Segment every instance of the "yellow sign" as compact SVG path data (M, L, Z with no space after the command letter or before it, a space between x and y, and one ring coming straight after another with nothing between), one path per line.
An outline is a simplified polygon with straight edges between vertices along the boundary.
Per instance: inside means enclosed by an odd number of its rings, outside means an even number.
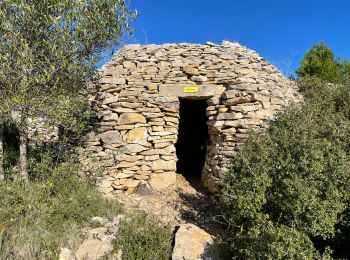
M199 91L199 87L195 85L191 86L189 86L183 87L184 94L185 93L198 93Z

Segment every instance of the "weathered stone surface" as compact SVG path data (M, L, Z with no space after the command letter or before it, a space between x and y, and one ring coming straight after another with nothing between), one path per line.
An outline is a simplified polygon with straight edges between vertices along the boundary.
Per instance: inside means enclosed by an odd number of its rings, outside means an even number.
M111 114L104 115L103 120L106 121L118 121L119 117L117 113L109 113Z
M176 162L174 161L156 160L157 161L153 161L152 164L151 170L155 171L160 170L171 171L175 171L176 169Z
M202 83L207 81L207 77L203 76L195 76L191 77L191 79L192 81Z
M127 135L127 139L131 141L140 140L146 140L147 138L147 129L144 127L139 127L141 128L136 128L129 131Z
M159 95L163 96L167 96L188 97L210 97L218 95L222 95L220 94L226 89L222 86L218 85L203 85L195 86L193 87L198 88L198 92L190 93L192 92L186 92L186 87L190 87L194 85L188 84L164 84L159 86ZM192 90L196 92L196 89Z
M144 116L140 114L136 113L124 113L120 115L119 122L120 125L126 125L138 123L146 123L146 120Z
M100 135L101 140L106 144L111 144L120 143L122 141L121 136L119 132L120 131L108 131L101 134Z
M185 66L182 68L184 72L185 73L189 75L199 75L199 71L197 67L189 66Z
M102 241L95 239L91 239L93 240L85 240L82 244L78 249L76 253L76 256L78 260L93 260L102 259L105 255L110 254L113 249L113 246L112 246L110 241Z
M176 183L176 173L174 172L170 172L168 173L164 173L154 174L149 181L150 185L154 190L161 191L166 189L172 186Z
M135 153L141 152L149 149L144 146L137 144L129 144L125 146L125 147L128 152Z
M175 244L172 256L172 260L197 259L220 259L219 250L215 247L213 237L209 234L203 230L193 224L181 224L175 235Z
M243 118L243 114L241 113L222 113L218 114L218 115L216 119L219 120L234 120Z
M118 102L119 101L119 97L117 96L111 96L113 97L109 97L104 100L102 104L105 105L107 105Z
M60 260L74 260L74 257L71 250L67 248L61 248L60 251L58 258Z

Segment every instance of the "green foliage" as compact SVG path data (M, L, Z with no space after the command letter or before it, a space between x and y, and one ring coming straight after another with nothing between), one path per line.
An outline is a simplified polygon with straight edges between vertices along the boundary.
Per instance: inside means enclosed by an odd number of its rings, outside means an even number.
M55 166L49 158L47 155L38 165L32 165L31 169L34 174L41 177L33 181L31 187L20 182L12 181L8 181L0 182L0 227L5 227L6 232L4 238L3 248L0 254L0 259L51 259L56 257L59 246L64 246L68 243L75 243L79 240L80 230L82 226L86 225L93 216L104 216L112 218L121 212L121 206L115 201L107 200L91 186L81 181L77 172L77 166L69 163L65 163Z
M1 0L0 6L0 122L5 121L12 112L17 112L20 119L16 121L21 135L20 167L22 177L28 181L26 146L28 118L44 118L49 123L63 126L67 129L80 130L84 129L86 120L89 116L87 97L87 83L95 73L95 66L100 59L104 51L108 50L119 44L119 40L124 33L131 33L130 22L135 18L135 14L129 11L128 7L123 0L101 0L97 1L85 0ZM0 167L2 168L2 158L0 158Z
M332 239L338 231L337 226L344 215L345 209L349 198L350 172L350 125L348 105L350 101L348 87L323 84L317 81L309 79L301 82L305 95L305 103L290 108L274 122L267 131L258 135L252 134L245 144L242 150L235 158L231 170L227 175L225 181L224 198L229 209L229 216L231 224L235 228L234 241L235 252L237 256L245 258L264 259L311 259L320 258L322 253L324 258L329 258L329 250L320 253L318 246L314 244L315 238L319 237L323 240Z
M296 73L300 78L305 77L315 77L331 83L339 83L348 82L350 75L350 64L346 59L341 62L339 58L335 58L332 50L323 42L319 43L312 46L310 50L306 52L300 66L296 71Z
M157 259L161 260L166 259L170 259L172 251L172 235L169 228L160 227L156 221L151 219L143 213L137 213L129 219L124 220L121 225L120 234L120 238L116 239L114 247L116 252L121 249L123 253L123 259L141 260L146 259Z
M27 0L3 0L0 4L0 73L1 109L6 110L16 110L28 116L46 115L61 120L69 118L70 110L79 104L75 98L86 87L86 81L94 74L94 66L99 59L102 52L118 44L123 32L130 33L130 21L134 19L136 15L129 11L124 1L114 0L107 0L95 1L85 0L81 1L71 0L58 1L54 0L33 1Z

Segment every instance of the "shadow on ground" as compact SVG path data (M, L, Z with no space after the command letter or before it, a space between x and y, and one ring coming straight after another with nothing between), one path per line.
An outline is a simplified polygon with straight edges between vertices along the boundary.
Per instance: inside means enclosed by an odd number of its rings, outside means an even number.
M214 236L221 235L227 235L224 213L225 213L225 207L219 200L219 199L210 194L207 193L200 184L196 183L195 184L191 183L191 186L196 189L197 193L191 193L183 192L180 188L178 191L181 206L179 210L181 218L186 222L194 224L204 230L208 233Z

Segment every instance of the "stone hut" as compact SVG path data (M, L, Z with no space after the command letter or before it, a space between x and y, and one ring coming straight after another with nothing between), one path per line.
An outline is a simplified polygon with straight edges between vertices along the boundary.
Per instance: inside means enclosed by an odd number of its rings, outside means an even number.
M101 190L109 195L127 190L131 192L142 182L148 182L154 189L164 189L175 182L176 173L181 173L190 178L198 178L213 193L220 187L220 177L226 172L250 129L258 131L267 126L276 114L291 102L297 102L301 100L296 84L290 81L272 65L262 58L257 53L238 44L225 41L221 44L208 43L199 44L126 45L114 56L113 60L104 65L100 70L96 93L93 99L98 116L98 123L96 132L89 135L87 145L88 157L85 164L97 159L103 167L104 178L100 185Z

